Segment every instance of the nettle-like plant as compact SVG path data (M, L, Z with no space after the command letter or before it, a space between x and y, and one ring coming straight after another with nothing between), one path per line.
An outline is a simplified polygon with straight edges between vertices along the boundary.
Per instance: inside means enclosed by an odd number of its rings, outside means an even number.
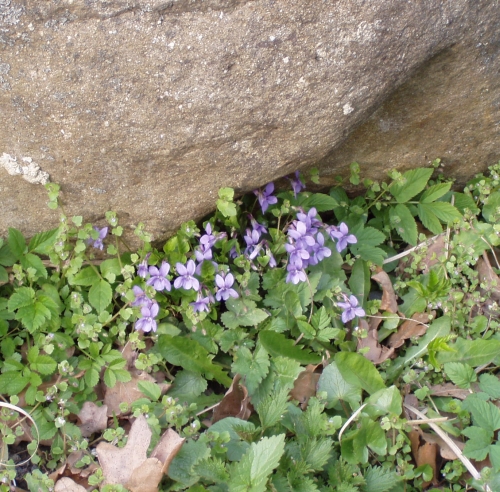
M29 490L50 490L59 475L42 473L71 462L72 477L103 490L278 491L334 490L375 492L417 490L439 482L443 473L451 490L463 490L468 469L478 490L493 490L500 473L500 461L495 433L500 429L499 382L495 372L499 352L497 271L491 266L499 239L500 184L497 166L470 182L463 194L451 190L452 183L439 176L431 180L439 161L432 168L390 173L388 184L365 180L366 195L350 198L339 185L326 194L308 192L298 172L289 179L291 189L275 192L274 183L236 200L232 188L220 189L216 211L199 224L189 221L158 250L141 223L135 231L143 246L134 253L126 246L116 213L108 212L100 225L83 224L83 217L67 217L61 204L58 185L48 184L49 206L62 212L59 228L35 235L29 242L14 228L0 244L0 393L7 403L26 409L37 425L31 426L9 407L0 412L0 434L3 445L4 482L13 480L14 461L9 459L6 446L26 442L33 463L41 468L25 476ZM480 474L467 458L490 461ZM350 182L361 184L358 164L352 164ZM426 426L447 435L433 442ZM151 460L161 462L158 474L150 471ZM443 421L442 413L457 415L455 420ZM129 419L135 420L131 429L124 429Z

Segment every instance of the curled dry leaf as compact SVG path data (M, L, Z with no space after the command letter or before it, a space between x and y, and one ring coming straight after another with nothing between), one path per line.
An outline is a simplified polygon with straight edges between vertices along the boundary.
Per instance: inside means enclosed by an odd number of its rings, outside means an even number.
M406 340L413 337L422 336L427 330L428 326L422 323L428 323L429 319L429 314L425 313L415 313L410 320L406 320L398 329L398 330L389 337L388 342L388 346L395 349L403 345ZM435 315L435 311L430 314Z
M169 465L182 446L185 441L185 438L181 438L179 434L172 429L167 429L154 449L151 455L151 457L159 460L162 464L162 473L165 474L168 472Z
M214 411L212 419L212 424L227 417L236 417L246 421L249 418L253 410L248 393L248 391L244 385L240 383L241 375L236 374L230 387L221 401Z
M93 402L87 402L84 403L78 417L80 421L79 427L83 437L90 437L93 433L102 431L107 428L107 413L108 409L106 405L99 407Z
M397 313L398 309L397 298L391 281L388 275L382 268L378 268L377 273L371 277L374 280L379 284L383 292L382 297L382 301L380 309L392 313Z
M438 484L438 469L439 469L437 461L438 455L438 446L436 443L426 442L422 435L421 429L417 427L410 431L409 436L411 444L411 449L413 457L416 463L417 467L428 464L433 470L433 480L422 484L423 488L426 488L432 482L434 486Z
M300 373L294 383L294 387L290 392L290 398L294 400L298 400L301 407L304 411L307 407L309 398L316 395L317 387L318 382L323 369L322 363L317 365L308 365L305 370Z
M484 252L482 258L479 259L476 265L476 269L478 273L479 280L484 287L479 289L481 294L486 297L485 302L479 305L474 307L473 314L474 315L479 313L496 318L500 317L499 311L497 306L500 302L500 277L495 272L492 267L488 256L486 252Z
M458 387L452 383L445 383L443 384L435 385L430 387L431 393L429 393L433 396L440 396L445 397L447 396L463 400L470 395L472 391L468 389L463 389Z
M431 268L440 262L439 258L446 254L446 248L445 237L444 235L440 235L428 246L426 255L424 259L420 262L419 268L424 274L429 272Z
M57 481L54 488L54 492L86 492L86 488L74 482L71 478L67 477L63 477Z
M369 348L368 352L364 353L364 357L371 361L375 364L379 364L391 357L394 353L395 348L389 348L379 344L377 328L379 323L374 323L373 325L369 325L363 318L359 322L359 328L367 331L367 336L364 338L358 338L357 343L357 349Z

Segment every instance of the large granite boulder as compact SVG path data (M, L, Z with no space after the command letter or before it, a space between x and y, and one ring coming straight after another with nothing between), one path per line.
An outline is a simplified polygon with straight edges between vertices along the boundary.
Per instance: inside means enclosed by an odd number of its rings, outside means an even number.
M99 225L108 209L116 210L127 227L142 221L157 238L173 231L183 220L200 217L214 207L218 187L230 185L242 193L323 159L327 173L339 173L355 156L356 145L336 150L356 126L357 142L375 141L377 154L378 173L384 174L383 140L412 120L411 111L418 111L417 123L436 120L432 129L447 121L442 106L458 104L466 97L479 104L472 116L450 108L454 134L441 141L440 131L427 136L426 149L391 164L423 165L422 155L445 158L448 150L454 151L463 176L469 173L465 136L473 135L477 165L484 168L494 153L492 135L498 128L499 102L496 91L500 63L497 31L500 9L492 0L422 0L417 2L345 0L317 1L289 0L0 0L0 105L4 119L0 134L0 190L1 201L0 236L12 225L29 235L57 224L57 214L45 207L46 193L41 184L48 179L61 184L67 213L82 215ZM396 105L380 106L421 67L434 76L428 82L422 68L415 88L409 82ZM435 92L434 84L442 84L441 107L421 108L426 89ZM464 51L473 63L449 73L438 68L450 56L459 62ZM359 126L379 107L370 124L375 136L367 138ZM461 134L459 129L471 122L483 122L477 132ZM404 153L405 134L401 134L396 155ZM418 134L418 124L407 127ZM364 156L371 151L363 144ZM407 148L418 149L417 141Z

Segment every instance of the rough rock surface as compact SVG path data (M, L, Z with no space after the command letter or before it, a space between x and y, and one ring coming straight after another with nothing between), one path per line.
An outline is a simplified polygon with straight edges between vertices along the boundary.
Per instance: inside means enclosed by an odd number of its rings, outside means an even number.
M26 180L42 182L45 173L62 186L67 211L99 224L107 209L117 210L126 226L142 221L157 238L174 230L183 220L200 217L214 206L218 188L227 185L244 192L331 155L326 168L350 163L336 160L332 151L392 93L433 56L457 43L476 57L480 77L498 76L498 45L492 44L500 17L498 4L489 0L465 0L402 2L398 0L326 0L319 2L289 0L0 0L0 104L4 121L0 133L0 154L13 170L16 158L22 173L8 175L7 166L0 170L1 217L0 236L11 225L28 234L56 225L58 215L45 207L46 197L44 187ZM405 127L395 115L388 121L389 128ZM490 117L498 122L498 98ZM482 55L482 46L490 46L490 59Z

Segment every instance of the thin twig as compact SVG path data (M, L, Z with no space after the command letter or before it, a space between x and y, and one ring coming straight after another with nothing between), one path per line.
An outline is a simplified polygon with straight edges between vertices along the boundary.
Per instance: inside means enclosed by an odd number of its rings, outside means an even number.
M406 256L407 256L416 250L428 244L436 239L442 235L443 234L439 234L439 235L434 236L419 244L403 252L389 258L386 258L383 262L383 264L387 264L400 259Z

